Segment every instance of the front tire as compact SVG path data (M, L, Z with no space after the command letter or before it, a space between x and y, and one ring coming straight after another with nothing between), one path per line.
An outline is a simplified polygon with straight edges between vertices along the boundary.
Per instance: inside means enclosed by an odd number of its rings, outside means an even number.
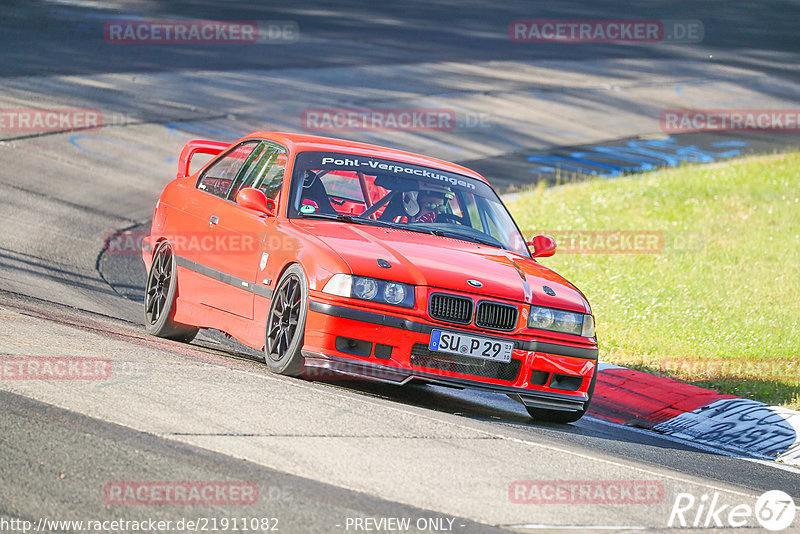
M598 366L597 364L588 390L588 399L584 404L583 409L575 412L571 412L530 407L526 407L529 414L535 421L547 422L563 424L572 423L576 422L584 416L588 409L594 394L595 387L598 371Z
M267 320L265 347L265 360L270 370L275 373L288 376L298 376L302 373L304 366L301 351L304 341L304 333L308 304L308 284L304 272L298 264L294 264L287 269L280 278L273 296Z
M153 259L146 283L144 303L144 315L146 331L150 334L159 337L187 343L194 339L199 329L195 327L178 323L173 320L175 313L175 304L177 293L177 266L171 246L167 241L161 241L154 252Z

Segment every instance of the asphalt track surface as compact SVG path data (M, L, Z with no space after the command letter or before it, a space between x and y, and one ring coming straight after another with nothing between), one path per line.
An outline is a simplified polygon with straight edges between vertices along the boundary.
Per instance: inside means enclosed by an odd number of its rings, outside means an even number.
M0 108L89 108L103 111L103 128L50 134L0 131L0 356L97 356L111 360L113 376L104 382L0 381L0 519L69 520L277 517L281 532L353 532L347 518L435 518L459 532L544 531L560 528L663 531L677 493L720 494L720 503L752 505L763 490L780 489L800 500L798 471L711 452L680 442L589 417L569 426L533 424L522 407L506 397L427 386L399 388L368 384L307 382L271 375L253 352L210 331L188 346L148 337L142 329L140 303L143 268L136 254L104 254L103 241L113 231L146 228L158 193L175 173L175 158L186 139L203 136L228 141L255 129L302 130L301 112L310 107L441 107L455 111L459 126L447 132L344 132L341 136L400 147L455 161L467 161L508 184L533 182L524 165L506 162L566 147L663 136L657 123L660 109L687 107L794 108L800 101L796 28L800 7L796 2L652 2L547 4L475 2L405 2L369 7L339 2L248 6L238 2L5 2L0 8ZM105 21L129 18L296 21L301 37L292 44L170 46L109 44L101 38ZM702 43L527 45L508 41L508 22L528 18L695 19L704 22ZM106 503L102 488L115 481L249 481L259 486L259 502L248 506L126 506ZM663 499L653 504L515 504L509 499L509 485L518 480L652 480L663 485ZM797 145L794 138L778 135L769 139L741 136L758 150Z

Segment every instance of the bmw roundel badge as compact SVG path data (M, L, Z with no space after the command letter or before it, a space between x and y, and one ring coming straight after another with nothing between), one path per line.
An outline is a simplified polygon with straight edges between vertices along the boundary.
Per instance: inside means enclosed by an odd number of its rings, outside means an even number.
M483 286L483 285L480 281L472 279L470 279L466 282L471 286L477 288L479 288Z

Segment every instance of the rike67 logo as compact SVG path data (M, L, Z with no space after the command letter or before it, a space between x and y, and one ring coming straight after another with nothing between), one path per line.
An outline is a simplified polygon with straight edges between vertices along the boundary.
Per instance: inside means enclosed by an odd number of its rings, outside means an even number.
M764 493L757 500L754 506L745 503L733 504L720 502L720 494L716 492L710 496L704 493L699 499L689 493L678 493L668 520L668 527L720 528L725 527L756 527L756 522L762 527L771 531L782 531L793 523L796 512L795 504L791 496L781 490L772 490Z

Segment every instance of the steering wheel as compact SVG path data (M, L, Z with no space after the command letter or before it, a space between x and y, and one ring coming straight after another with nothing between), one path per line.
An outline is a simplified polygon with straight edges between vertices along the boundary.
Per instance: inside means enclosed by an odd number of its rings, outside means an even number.
M465 225L464 218L450 213L437 213L436 219L438 223L440 221L449 222L453 222L457 223L461 225Z

